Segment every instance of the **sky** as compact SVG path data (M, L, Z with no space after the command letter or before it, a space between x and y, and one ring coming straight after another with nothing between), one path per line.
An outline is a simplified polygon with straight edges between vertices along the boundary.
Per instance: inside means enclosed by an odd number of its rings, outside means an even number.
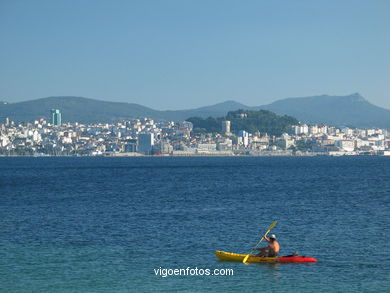
M137 103L157 109L187 109L232 100L251 106L263 105L282 98L321 95L346 95L358 92L373 104L390 109L390 0L370 0L254 0L159 0L121 1L77 0L0 0L0 100L15 102L52 96L79 96L114 101Z

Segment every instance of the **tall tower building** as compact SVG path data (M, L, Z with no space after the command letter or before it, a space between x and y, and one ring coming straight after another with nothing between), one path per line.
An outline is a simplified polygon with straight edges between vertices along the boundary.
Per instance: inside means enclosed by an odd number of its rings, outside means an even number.
M138 152L142 153L146 155L150 155L151 154L154 143L154 134L152 133L148 133L150 134L139 134L138 139Z
M61 125L61 111L57 109L52 109L51 112L51 117L52 125L56 125L57 126Z
M231 134L230 131L230 126L231 122L227 120L226 121L222 121L222 133L226 135L230 135Z

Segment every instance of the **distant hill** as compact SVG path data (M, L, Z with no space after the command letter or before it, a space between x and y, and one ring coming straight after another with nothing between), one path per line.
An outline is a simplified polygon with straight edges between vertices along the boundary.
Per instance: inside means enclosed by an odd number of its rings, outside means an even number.
M190 117L223 117L230 111L241 110L257 110L262 109L271 111L281 115L289 115L295 117L301 122L333 125L337 126L376 127L390 129L390 110L379 107L370 103L359 94L353 94L346 96L320 96L297 98L291 98L279 100L267 105L252 107L241 104L234 101L228 101L209 106L201 107L196 109L159 111L134 103L126 103L110 102L80 97L52 97L15 103L0 104L0 118L8 117L15 121L31 121L41 117L49 119L51 109L61 109L63 116L63 121L86 123L101 122L110 122L133 118L148 117L158 120L164 119L177 121L186 119Z
M2 105L0 105L0 116L4 117L8 117L12 120L17 121L31 121L38 118L44 118L49 119L51 109L60 109L62 113L63 122L78 122L82 123L99 122L109 122L123 119L131 117L148 116L158 116L158 111L137 104L121 103L116 103L78 97L50 97L40 99Z
M0 104L0 118L9 117L11 120L19 122L27 122L32 121L38 118L43 118L50 119L50 109L60 109L62 113L62 118L63 122L78 122L83 123L106 122L110 122L134 118L149 117L158 120L164 119L177 121L186 119L191 116L207 117L210 116L224 116L228 111L248 107L233 101L229 101L213 105L190 110L164 111L159 111L134 103L128 103L110 102L80 97L66 96L60 97L51 97L15 103L5 104Z
M326 95L300 98L290 98L279 100L268 105L260 106L255 108L260 109L264 109L272 111L278 114L284 114L291 115L298 118L301 122L342 126L349 126L366 128L371 127L385 128L390 129L390 110L376 106L370 103L359 94L355 94L344 96L330 96Z
M242 104L234 101L227 101L220 103L209 106L206 106L194 109L184 110L178 110L174 111L170 110L166 111L163 111L163 115L169 119L174 120L184 120L190 117L200 117L204 118L209 117L220 117L225 116L227 112L236 110L241 109L250 109L251 107Z

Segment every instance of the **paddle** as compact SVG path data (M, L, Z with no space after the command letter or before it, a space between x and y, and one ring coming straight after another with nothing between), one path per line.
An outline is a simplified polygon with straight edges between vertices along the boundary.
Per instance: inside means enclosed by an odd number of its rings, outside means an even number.
M263 236L258 242L255 247L256 248L253 248L251 252L247 255L246 256L243 260L243 263L246 264L248 259L253 252L264 239L264 236L268 236L266 235L276 226L277 222L278 221L276 221L272 222L272 223L267 231Z

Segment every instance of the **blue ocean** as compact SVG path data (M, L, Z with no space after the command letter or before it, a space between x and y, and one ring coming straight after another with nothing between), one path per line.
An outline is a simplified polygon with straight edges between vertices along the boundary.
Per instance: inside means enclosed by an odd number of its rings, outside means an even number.
M124 158L88 157L52 158L2 157L0 163L0 292L390 292L390 157L164 157ZM318 263L290 264L249 264L216 261L215 250L242 253L248 253L275 219L279 223L271 232L277 235L283 256L293 252L317 258ZM164 277L158 270L188 269L233 269L234 275L171 275Z

